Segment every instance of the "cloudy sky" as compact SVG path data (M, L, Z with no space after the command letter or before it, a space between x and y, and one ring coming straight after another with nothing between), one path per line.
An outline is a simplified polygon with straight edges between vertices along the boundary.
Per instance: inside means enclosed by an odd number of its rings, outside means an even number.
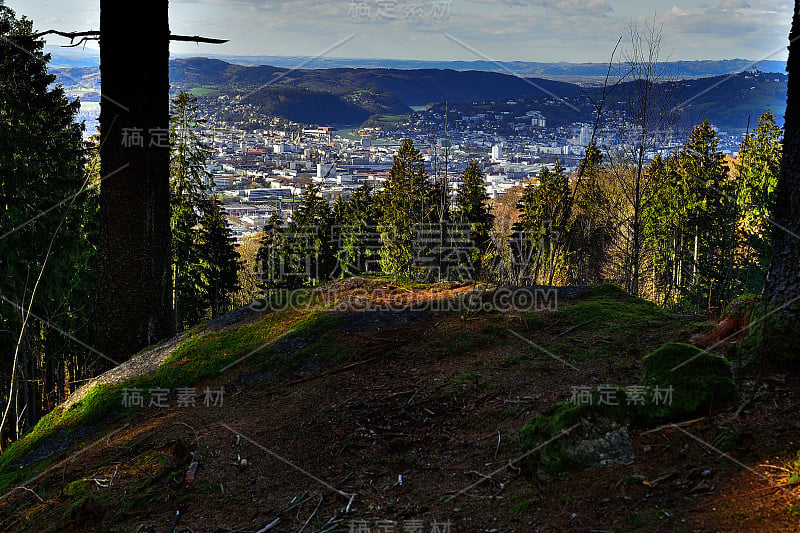
M656 20L663 25L663 51L673 60L741 58L784 60L793 2L786 0L710 0L701 3L678 0L300 0L273 1L255 0L170 0L171 28L173 32L231 39L224 46L173 44L173 53L241 55L276 55L450 60L545 61L607 61L616 41L630 25ZM38 29L86 30L99 28L98 0L6 0L6 5L34 20ZM53 38L47 44L64 44L64 40Z

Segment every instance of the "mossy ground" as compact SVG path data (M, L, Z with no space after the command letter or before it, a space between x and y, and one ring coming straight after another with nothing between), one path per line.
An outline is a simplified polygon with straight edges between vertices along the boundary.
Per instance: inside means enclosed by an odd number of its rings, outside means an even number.
M644 374L641 384L651 389L657 387L669 396L660 405L652 402L640 410L640 417L644 423L657 423L677 420L683 417L707 413L711 410L731 402L737 398L737 387L732 378L730 361L721 356L709 353L684 343L667 343L643 359Z
M639 386L627 388L611 385L596 387L590 390L577 392L570 401L555 404L523 426L520 432L521 452L530 454L524 465L529 472L544 468L558 475L585 466L573 463L565 452L565 440L557 440L561 433L582 425L602 424L601 433L609 423L618 426L634 424L646 428L662 423L676 422L693 415L704 414L734 400L737 395L737 388L731 377L730 363L722 356L710 354L691 345L679 343L667 343L643 358L644 375ZM550 439L556 439L552 444L546 444Z
M279 375L296 370L301 364L295 360L284 358L271 352L269 346L280 338L293 336L318 337L328 330L338 319L330 313L319 311L307 313L286 311L266 314L264 318L252 324L190 338L173 352L153 376L133 377L115 385L102 384L95 387L81 400L65 411L59 408L48 414L25 436L11 445L0 458L0 488L1 492L11 484L39 473L48 465L47 461L21 469L8 468L60 430L72 431L93 424L126 417L137 411L137 407L125 406L124 398L129 390L171 389L175 387L192 387L204 380L219 375L221 370L248 355L249 363L257 362L263 367ZM331 350L327 345L325 350L315 351L315 359L323 363L342 354Z
M734 497L753 490L754 476L732 461L712 453L680 431L645 432L634 423L631 435L637 452L635 464L576 472L541 489L517 474L522 425L547 437L572 424L604 416L626 422L627 403L619 392L616 408L601 412L569 404L573 387L612 383L625 387L641 383L644 356L669 341L688 338L695 317L674 317L609 285L559 303L556 310L533 312L425 312L419 304L420 320L398 315L390 321L321 310L313 294L306 292L304 311L266 313L262 319L222 331L196 330L159 371L140 386L164 383L192 386L184 376L197 381L197 388L226 386L225 407L189 409L176 407L122 412L112 390L100 390L69 413L56 413L36 431L51 436L11 449L0 475L6 484L19 482L19 459L64 431L77 431L70 447L43 457L21 471L25 481L56 464L60 466L28 484L41 500L22 488L0 500L0 530L84 530L91 523L100 531L169 531L177 509L182 512L178 530L258 530L280 517L279 529L296 530L320 530L348 501L269 454L270 450L342 491L358 494L349 515L337 524L339 530L349 530L349 519L421 519L430 530L433 520L452 520L452 531L612 530L616 531L733 530L759 525L797 523L786 505L764 511L747 507L753 496ZM785 436L798 399L789 383L784 397L771 396L737 419L713 411L708 421L682 427L708 442L727 447L727 453L758 471L765 458L795 453ZM459 291L451 287L400 288L389 279L358 284L360 290L374 286L382 292L425 299ZM714 471L707 479L722 491L706 494L689 472ZM189 487L181 481L190 461L201 463L196 482ZM82 480L110 478L119 469L113 485L106 488ZM728 510L710 511L716 497L734 503ZM220 376L219 370L252 351L252 355ZM561 403L532 427L524 422ZM271 376L267 382L244 382L253 374ZM96 432L79 438L91 418ZM367 331L364 323L381 323Z

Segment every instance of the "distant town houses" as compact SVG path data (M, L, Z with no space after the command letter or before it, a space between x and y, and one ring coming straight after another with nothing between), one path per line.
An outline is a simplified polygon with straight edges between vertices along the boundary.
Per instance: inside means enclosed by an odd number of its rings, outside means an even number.
M429 106L413 113L403 122L393 125L394 130L378 126L345 128L328 125L306 125L280 118L259 116L255 109L238 98L201 98L201 110L206 121L200 133L205 143L212 148L213 159L208 161L209 185L222 198L230 226L238 238L259 233L269 219L277 215L285 222L290 221L295 208L310 182L320 184L322 197L332 203L339 197L347 198L364 183L377 190L382 188L402 140L409 137L422 154L431 179L446 181L451 194L455 195L461 173L472 159L477 160L485 175L485 187L490 198L499 198L515 187L532 181L545 166L552 166L557 161L569 171L576 170L588 144L593 141L605 151L625 149L624 132L632 127L620 119L610 120L595 131L592 124L552 125L543 112L515 101L501 102L495 111L491 105L476 105L450 110L443 106ZM671 132L656 132L656 142L646 155L648 160L680 148L681 140ZM730 153L737 149L742 136L719 132L722 151ZM487 110L474 113L476 106Z

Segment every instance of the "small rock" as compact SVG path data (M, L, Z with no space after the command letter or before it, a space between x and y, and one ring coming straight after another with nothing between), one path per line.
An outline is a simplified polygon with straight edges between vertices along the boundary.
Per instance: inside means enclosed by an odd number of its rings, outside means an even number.
M189 467L185 475L185 484L190 485L194 482L196 475L197 470L199 466L197 462L192 462Z

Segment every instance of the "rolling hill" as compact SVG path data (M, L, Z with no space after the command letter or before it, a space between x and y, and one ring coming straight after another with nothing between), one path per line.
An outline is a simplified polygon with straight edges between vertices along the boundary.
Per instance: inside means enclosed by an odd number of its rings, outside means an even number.
M770 388L748 389L749 377L741 380L743 407L730 402L663 426L629 424L629 460L570 471L547 482L537 481L526 468L521 429L575 394L574 389L612 382L628 387L642 376L643 357L667 341L686 339L697 328L696 317L672 315L613 286L558 288L556 309L521 312L494 306L492 288L479 289L481 307L462 307L475 293L471 285L397 286L387 279L339 281L312 294L306 307L260 312L245 308L197 327L144 352L86 385L0 456L0 528L4 531L86 531L121 532L347 531L361 522L375 532L378 522L393 521L398 528L416 521L432 532L432 523L450 523L450 532L611 531L788 531L796 528L796 483L783 484L781 468L796 459L797 378L768 373L760 377ZM598 409L584 408L582 428L557 436L582 451L596 446L585 435L599 424ZM150 403L154 394L163 394L163 405ZM142 401L130 401L135 390Z
M248 67L205 58L174 59L170 64L170 79L174 86L188 89L196 87L249 90L258 87L291 87L330 93L341 96L352 95L362 91L369 91L377 95L388 95L408 106L448 101L461 102L476 100L513 98L528 96L545 96L552 93L561 96L578 94L580 89L574 84L541 79L524 79L506 74L487 72L428 69L414 70L352 68L320 69L291 69L268 66L254 66Z
M575 84L540 78L524 78L503 73L474 70L360 68L298 69L270 66L245 66L207 58L186 58L170 61L170 77L173 90L190 90L199 95L222 94L245 96L245 102L255 104L262 114L280 116L304 123L360 124L373 115L404 115L411 111L410 107L437 103L489 105L492 109L510 99L547 103L557 97L571 103L573 107L554 111L559 116L547 116L552 124L591 120L593 108L582 91L597 91L592 88L583 89ZM768 107L782 121L786 92L786 75L777 73L744 72L669 82L676 85L672 106L679 108L688 122L697 123L706 118L720 128L743 130L750 116L751 124ZM99 72L92 67L52 68L59 82L69 89L92 90L99 95ZM624 91L629 82L623 82L618 91Z

